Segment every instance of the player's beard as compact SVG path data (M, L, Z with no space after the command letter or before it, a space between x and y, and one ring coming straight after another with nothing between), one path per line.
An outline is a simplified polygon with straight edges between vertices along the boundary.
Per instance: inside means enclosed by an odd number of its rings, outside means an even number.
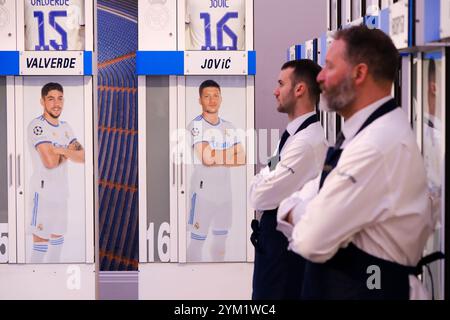
M60 116L60 114L56 115L51 113L48 114L54 119L58 119Z
M281 113L285 113L289 114L293 112L294 109L296 104L293 98L293 91L292 93L291 91L292 95L289 97L292 98L288 100L283 103L279 102L277 109L277 111Z
M329 109L325 111L338 112L346 108L355 101L356 97L355 87L353 84L351 75L348 75L337 85L333 87L325 88L321 85L322 92L322 96L324 99L325 104L324 109Z
M50 110L46 110L46 112L50 117L54 119L58 119L60 117L61 113L61 112L60 110L58 114L56 114Z

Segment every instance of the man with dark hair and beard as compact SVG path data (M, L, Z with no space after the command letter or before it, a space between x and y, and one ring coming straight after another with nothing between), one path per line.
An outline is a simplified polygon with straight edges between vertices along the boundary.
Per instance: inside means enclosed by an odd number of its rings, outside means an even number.
M43 108L43 114L30 122L27 130L33 166L33 173L31 179L32 210L29 228L30 232L33 236L33 244L30 261L32 263L42 263L47 255L47 262L55 263L60 262L60 257L65 234L67 229L67 204L68 192L67 159L79 163L84 162L84 149L75 137L71 128L67 122L59 120L64 104L63 87L58 83L48 83L41 88L41 104Z
M249 199L252 206L257 212L257 218L252 223L253 233L251 239L255 247L255 257L252 298L256 300L267 299L299 299L303 280L304 259L287 249L288 242L286 237L280 232L276 230L276 215L278 206L282 200L293 192L301 189L305 183L319 175L324 160L327 147L323 129L318 120L315 109L319 99L320 91L319 85L315 80L321 69L319 65L310 60L296 60L285 63L282 67L274 94L278 103L277 111L288 115L289 123L282 136L274 156L270 160L269 164L255 176L250 186Z
M431 214L423 159L405 114L391 96L391 89L397 73L398 52L390 38L380 30L371 30L363 25L337 31L327 55L325 66L317 78L329 109L344 117L344 124L335 146L330 148L320 177L308 184L300 191L282 202L278 212L278 227L289 239L292 250L307 259L302 297L306 299L408 299L427 298L426 290L416 276L421 270L419 261L428 238L432 232L435 221Z

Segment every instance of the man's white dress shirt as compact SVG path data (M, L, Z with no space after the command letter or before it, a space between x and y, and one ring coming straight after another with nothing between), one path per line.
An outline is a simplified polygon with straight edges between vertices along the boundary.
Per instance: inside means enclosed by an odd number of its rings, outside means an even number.
M281 160L271 172L268 165L259 172L253 179L250 187L249 196L250 203L254 209L258 211L271 210L277 208L282 200L297 190L300 190L304 184L320 174L325 158L327 147L323 129L318 121L310 125L305 129L296 134L295 133L302 123L315 113L311 112L298 117L289 123L286 129L290 135L285 144L280 154Z
M434 228L436 220L432 215L423 160L415 139L404 112L399 108L374 121L357 135L358 130L372 113L392 97L386 97L359 111L344 123L343 132L346 139L342 145L343 151L336 168L330 172L319 193L320 176L307 184L301 191L293 194L281 203L278 212L278 229L286 235L290 242L289 248L312 262L321 263L333 257L340 248L345 248L351 241L360 249L376 257L408 266L415 266L420 259L427 240ZM425 299L428 293L416 277L410 275L410 299ZM284 221L291 209L295 227Z

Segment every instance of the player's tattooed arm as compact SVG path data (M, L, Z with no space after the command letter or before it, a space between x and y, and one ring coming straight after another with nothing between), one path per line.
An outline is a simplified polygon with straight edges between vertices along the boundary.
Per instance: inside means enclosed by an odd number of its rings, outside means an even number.
M40 143L36 148L40 156L42 162L44 166L48 169L52 169L57 167L66 160L65 156L59 153L58 154L57 148L56 148L50 143Z
M225 150L224 151L225 157L225 161L224 165L227 166L232 167L237 166L241 166L246 164L246 156L245 151L241 143L238 143L233 146Z
M216 162L215 159L216 155L215 154L215 150L212 149L207 142L201 142L203 143L198 143L194 145L194 150L196 154L196 159L200 159L203 165L208 166L214 166Z
M85 153L84 149L81 144L77 141L75 140L66 148L55 148L55 152L75 162L82 163L85 161Z
M203 165L208 166L226 166L228 167L241 166L246 164L246 157L244 149L240 143L234 146L224 150L213 149L207 142L202 142L204 143L199 143L194 146L194 149L197 156L197 159L201 159Z
M83 148L81 144L77 141L76 140L70 144L68 148L71 150L74 150L79 151L83 150Z

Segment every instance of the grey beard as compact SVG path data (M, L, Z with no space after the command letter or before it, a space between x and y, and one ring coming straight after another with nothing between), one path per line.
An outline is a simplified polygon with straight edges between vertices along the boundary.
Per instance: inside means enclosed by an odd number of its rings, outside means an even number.
M354 101L356 96L356 93L352 85L350 78L346 78L343 82L331 95L327 97L323 94L324 100L324 104L323 108L328 109L324 111L337 112L344 109Z

